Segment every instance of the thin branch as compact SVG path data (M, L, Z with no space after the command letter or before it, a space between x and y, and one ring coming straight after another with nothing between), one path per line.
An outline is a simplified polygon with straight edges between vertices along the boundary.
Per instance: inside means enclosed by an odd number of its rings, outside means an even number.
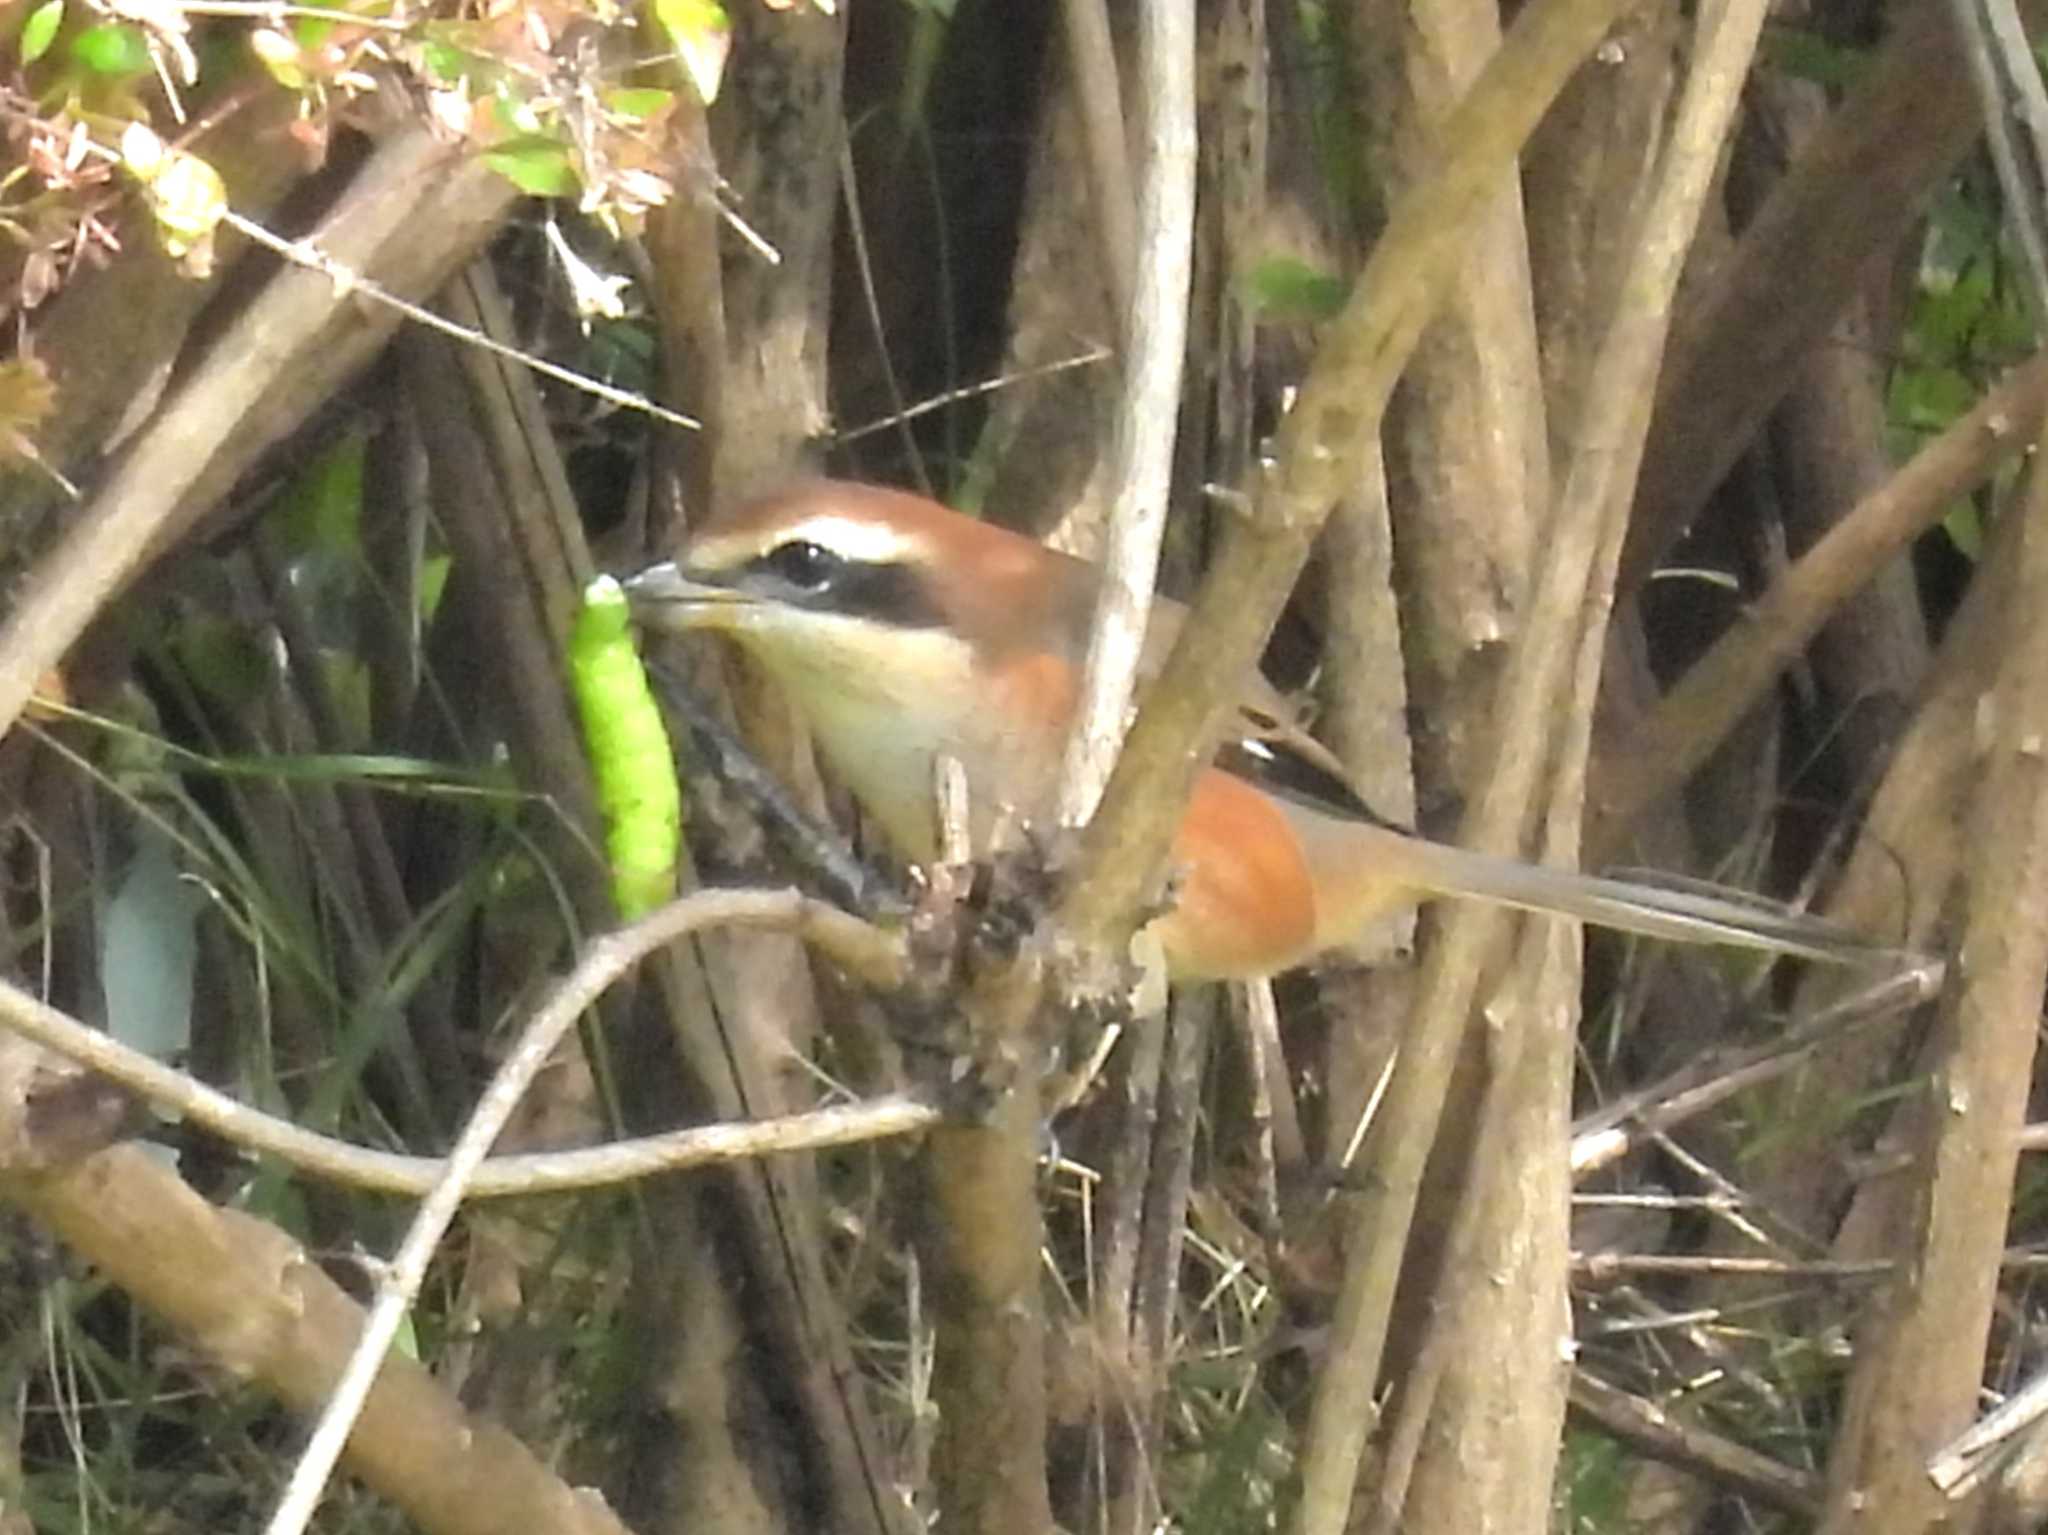
M1137 8L1137 77L1145 83L1140 95L1141 180L1138 198L1137 255L1124 322L1124 370L1107 465L1112 512L1079 700L1061 779L1058 813L1061 825L1082 825L1096 807L1122 741L1146 633L1168 508L1186 338L1197 154L1195 124L1195 33L1193 0L1149 0ZM1099 0L1070 0L1069 13L1099 5Z
M1633 1276L1715 1275L1721 1277L1769 1279L1850 1280L1877 1279L1898 1273L1900 1265L1896 1259L1789 1259L1698 1254L1637 1254L1611 1252L1573 1255L1573 1277L1602 1285ZM2035 1274L2048 1270L2048 1253L2009 1248L1995 1265L2001 1273ZM1985 1425L1956 1441L1968 1445ZM2016 1397L2000 1410L2001 1415L2020 1399Z
M871 435L894 428L948 406L1080 368L1093 366L1109 360L1114 354L1103 346L1091 346L1071 356L997 375L972 384L962 385L924 398L914 405L862 425L837 431L830 440L834 446L842 447Z
M207 1128L226 1140L338 1183L393 1193L422 1195L433 1188L445 1165L442 1160L381 1152L322 1135L245 1105L188 1074L119 1042L0 978L0 1025L102 1074L157 1106ZM911 1097L890 1097L860 1105L754 1123L704 1126L586 1149L495 1158L483 1164L471 1186L474 1197L495 1198L595 1187L664 1171L775 1151L805 1149L930 1128L938 1113ZM885 990L900 981L900 947L895 937L788 891L716 890L699 894L736 902L725 921L792 928L851 973ZM591 951L578 966L613 963L611 951ZM637 926L614 938L642 932Z
M249 1106L0 980L0 1025L94 1070L146 1100L254 1153L275 1157L296 1169L338 1184L392 1194L421 1196L433 1189L445 1166L442 1159L383 1152L319 1134ZM939 1111L912 1095L891 1096L762 1121L705 1125L580 1149L489 1158L479 1169L469 1191L474 1198L493 1199L604 1187L660 1173L777 1153L814 1149L924 1131L940 1121Z
M1061 7L1075 101L1081 117L1091 197L1115 311L1121 317L1131 313L1139 248L1137 216L1120 83L1104 0L1064 0Z
M1995 1302L1995 1261L2007 1232L2021 1129L2035 1057L2042 986L2048 971L2048 782L2041 746L2048 719L2048 628L2039 619L2048 598L2048 475L2036 465L2021 506L2003 625L2006 641L1995 681L1978 703L1987 741L1966 828L1971 847L1957 960L1931 1044L1935 1069L1911 1105L1909 1150L1915 1153L1896 1242L1903 1269L1863 1327L1831 1467L1824 1530L1920 1531L1948 1517L1925 1457L1927 1448L1966 1427L1978 1398Z
M221 220L265 248L304 269L321 274L334 283L338 296L361 296L427 328L521 366L618 407L648 415L667 424L694 431L702 427L699 421L660 405L641 394L626 390L497 340L482 331L456 323L381 286L333 256L311 239L288 240L273 234L261 224L227 208Z
M478 1168L532 1080L579 1017L638 960L673 941L715 925L785 925L852 938L852 952L873 959L872 930L839 912L791 893L714 890L686 896L633 925L592 942L577 967L551 987L478 1102L467 1125L450 1152L437 1185L423 1201L403 1242L384 1272L357 1347L331 1395L267 1529L270 1535L299 1535L311 1517L443 1234L463 1201ZM885 963L882 975L897 974L894 963Z
M1783 1464L1724 1437L1676 1417L1660 1405L1626 1392L1581 1370L1574 1372L1570 1388L1571 1410L1622 1443L1657 1460L1794 1516L1809 1519L1818 1513L1822 1489L1818 1477Z
M1613 1164L1648 1137L1661 1134L1740 1093L1795 1068L1822 1044L1926 1002L1938 993L1944 971L1938 963L1906 969L1811 1015L1780 1036L1747 1048L1718 1051L1696 1058L1665 1079L1583 1117L1574 1126L1569 1162L1575 1179Z

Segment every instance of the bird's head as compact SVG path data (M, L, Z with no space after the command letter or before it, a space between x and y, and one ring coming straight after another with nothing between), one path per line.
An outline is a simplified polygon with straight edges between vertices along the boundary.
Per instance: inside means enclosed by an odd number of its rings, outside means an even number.
M992 527L915 495L845 482L812 481L745 504L692 535L676 559L650 567L625 583L637 619L649 628L668 631L711 630L727 633L778 672L849 673L941 667L950 671L1000 663L1020 645L1068 647L1087 621L1087 568L1014 533Z

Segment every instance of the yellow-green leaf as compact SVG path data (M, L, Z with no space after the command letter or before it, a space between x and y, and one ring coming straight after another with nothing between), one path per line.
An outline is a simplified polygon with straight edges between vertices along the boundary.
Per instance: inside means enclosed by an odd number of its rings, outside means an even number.
M606 91L604 99L606 108L618 117L637 122L651 117L668 107L675 97L672 92L656 88L626 87Z
M655 15L679 57L701 100L709 105L716 97L732 41L730 20L719 0L655 0Z
M174 150L149 184L160 238L167 252L176 258L184 255L212 234L226 208L226 191L220 175L207 161L187 151Z
M539 196L569 196L577 192L580 182L566 145L541 135L524 135L504 141L485 153L485 160L492 168L529 194Z
M23 65L33 64L46 52L54 41L62 22L64 10L64 0L46 0L30 14L24 25L20 38L20 58Z

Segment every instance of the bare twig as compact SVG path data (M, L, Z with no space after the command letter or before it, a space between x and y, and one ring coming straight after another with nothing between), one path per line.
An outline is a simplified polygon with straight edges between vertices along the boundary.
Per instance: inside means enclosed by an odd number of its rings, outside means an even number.
M659 405L643 395L617 387L524 350L501 342L479 330L450 320L387 289L334 256L311 239L287 240L272 233L264 226L229 209L222 212L222 220L258 244L302 268L322 275L334 283L338 295L361 296L414 322L453 339L529 369L613 405L647 415L680 428L696 430L702 423Z
M433 1188L445 1165L441 1159L382 1152L321 1135L246 1105L0 980L0 1025L97 1071L148 1101L212 1131L233 1144L338 1184L394 1194L423 1195ZM664 1172L780 1152L814 1149L924 1130L938 1122L940 1112L910 1095L893 1096L759 1122L707 1125L582 1149L489 1158L480 1166L469 1191L474 1199L503 1198L601 1187Z
M1124 370L1107 465L1112 511L1080 696L1061 780L1059 822L1079 826L1093 812L1121 744L1145 636L1166 522L1185 344L1191 261L1196 153L1194 5L1191 0L1154 0L1137 8L1137 78L1145 83L1140 95L1141 180L1137 204L1137 254L1124 321ZM1099 8L1099 0L1070 0L1069 14Z
M1863 1026L1891 1018L1932 998L1938 992L1944 970L1938 963L1907 968L1813 1014L1782 1035L1750 1047L1714 1052L1690 1062L1667 1078L1583 1117L1574 1126L1570 1157L1575 1178L1615 1163L1646 1136L1661 1134L1737 1094L1795 1068L1819 1045Z
M576 969L552 987L522 1030L517 1044L501 1064L448 1157L438 1182L422 1203L405 1238L383 1274L357 1348L333 1391L267 1529L270 1535L298 1535L309 1521L441 1238L466 1196L477 1168L516 1107L527 1086L583 1012L638 960L669 943L712 926L738 924L791 926L853 938L852 952L878 958L868 941L873 931L842 913L787 892L713 891L686 896L629 927L592 942ZM869 979L886 979L896 973L895 962L887 960Z
M1130 314L1140 247L1126 121L1105 0L1065 0L1061 7L1075 100L1081 115L1091 195L1112 298L1118 316Z
M1619 1441L1659 1460L1797 1517L1812 1518L1820 1508L1820 1480L1675 1416L1659 1405L1626 1392L1580 1370L1574 1372L1570 1390L1571 1409Z
M832 440L835 445L842 446L903 424L954 404L1080 368L1093 366L1109 360L1114 354L1105 347L1091 346L1073 355L1034 366L1009 371L976 383L959 386L927 397L915 404L873 421L835 433Z
M1574 1255L1573 1276L1586 1281L1604 1283L1629 1276L1703 1274L1725 1277L1770 1279L1855 1280L1882 1278L1900 1271L1897 1259L1790 1259L1699 1254L1654 1254L1600 1253ZM1995 1267L2002 1273L2040 1273L2048 1269L2048 1253L2012 1248L2000 1257ZM1989 1418L1956 1441L1956 1445L1982 1444L1978 1437L1993 1419ZM2001 1418L2020 1400L2017 1396L1992 1416Z

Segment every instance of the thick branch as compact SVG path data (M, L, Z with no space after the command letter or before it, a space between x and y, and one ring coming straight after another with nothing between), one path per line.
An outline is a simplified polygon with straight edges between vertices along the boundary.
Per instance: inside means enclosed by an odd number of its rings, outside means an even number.
M1972 805L1963 938L1934 1041L1937 1065L1913 1113L1915 1191L1902 1237L1906 1262L1863 1329L1844 1424L1829 1470L1829 1497L1822 1532L1924 1530L1944 1520L1944 1503L1924 1468L1927 1449L1966 1424L1977 1402L2018 1153L2013 1136L2023 1122L2036 1045L2041 990L2048 971L2048 770L2041 744L2048 735L2048 628L2038 618L2048 598L2048 476L2036 471L2023 509L2005 617L2006 647L1995 685L1984 698L1992 741Z
M0 1197L41 1222L135 1300L196 1345L214 1364L269 1391L298 1412L311 1413L324 1404L362 1327L363 1311L279 1229L246 1213L214 1207L143 1148L116 1147L50 1175L0 1178ZM566 1484L500 1426L472 1417L416 1360L390 1356L346 1448L348 1466L432 1535L499 1535L508 1530L545 1529L571 1535L626 1535L598 1494Z

